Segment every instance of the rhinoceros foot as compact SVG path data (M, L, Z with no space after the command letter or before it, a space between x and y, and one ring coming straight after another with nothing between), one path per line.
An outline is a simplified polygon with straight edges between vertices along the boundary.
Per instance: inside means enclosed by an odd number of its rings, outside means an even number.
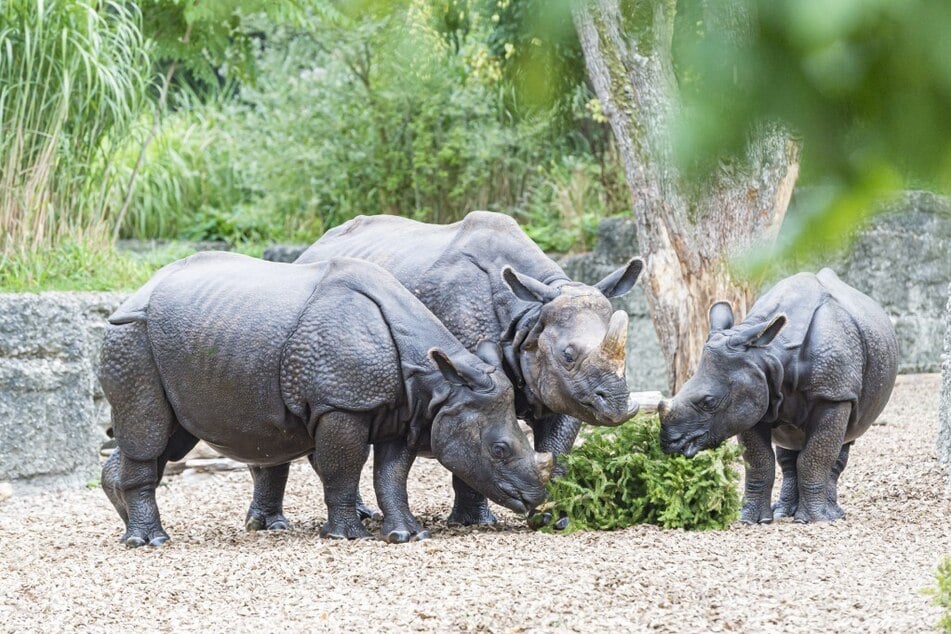
M408 531L398 530L394 530L386 534L386 538L387 543L407 543L411 541L421 541L431 538L431 534L428 530L424 530L414 533Z
M740 518L741 523L749 525L756 524L767 524L773 522L773 512L771 507L768 502L760 503L747 501L741 509Z
M136 548L148 545L151 547L160 547L169 540L168 534L159 526L141 528L130 528L123 536L120 541L130 548Z
M245 529L248 531L271 530L287 530L289 527L289 523L285 516L281 513L272 514L268 515L260 512L249 511L246 520Z
M380 510L374 508L369 506L362 501L362 499L358 498L356 506L357 513L361 520L366 519L380 521L383 519L383 515Z
M804 505L800 505L794 516L795 523L806 523L834 521L844 517L845 513L837 503L831 500L827 500L824 504L810 506Z
M447 519L447 525L452 526L489 525L494 525L498 522L497 518L492 511L488 508L488 504L483 500L483 504L476 506L462 506L457 504Z
M795 517L798 507L798 497L795 499L785 499L781 497L773 506L773 514L774 518L778 518Z
M354 518L350 521L329 520L324 524L320 530L320 536L329 539L346 539L350 540L359 539L370 539L371 535L364 525L360 522L354 513Z

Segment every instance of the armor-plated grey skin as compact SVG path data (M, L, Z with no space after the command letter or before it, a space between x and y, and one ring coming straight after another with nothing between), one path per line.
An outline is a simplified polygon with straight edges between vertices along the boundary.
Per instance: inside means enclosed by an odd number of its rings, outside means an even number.
M659 403L663 450L691 457L739 433L746 463L746 483L741 518L742 523L768 523L775 517L793 516L797 522L831 521L845 516L837 501L837 480L846 465L850 445L869 428L887 403L897 374L897 340L889 317L875 301L844 283L828 268L816 274L802 273L783 280L756 301L745 321L734 327L732 308L725 302L716 303L710 309L710 333L697 370L672 400ZM777 505L770 505L775 473L774 442L783 475L783 485Z
M523 232L511 217L497 213L478 211L451 225L433 225L393 216L360 216L326 233L296 261L302 264L340 256L354 257L380 264L416 295L471 352L482 341L498 342L503 352L503 367L516 389L517 414L532 427L536 449L559 455L571 449L582 422L598 425L618 425L635 415L638 406L629 395L624 372L628 314L613 310L608 299L631 291L644 264L637 257L594 286L574 282ZM454 476L455 504L448 521L452 524L491 524L497 521L483 497Z
M200 438L229 457L252 464L256 485L263 470L269 473L268 485L283 490L288 461L311 453L323 482L329 517L320 534L333 538L369 537L356 512L359 476L371 443L376 452L374 481L379 503L386 514L382 532L390 542L428 537L408 509L405 479L417 452L430 452L452 472L491 499L521 513L542 502L554 462L550 454L536 454L514 418L514 390L503 372L465 349L425 307L383 269L363 261L342 258L307 266L271 263L235 254L202 253L164 267L110 317L102 352L100 380L110 404L118 447L103 468L102 486L127 526L122 540L127 546L160 545L169 538L161 526L154 493L167 460L179 460ZM279 506L267 506L275 491L263 490L264 504L257 498L262 521L285 523ZM491 345L480 350L494 363Z

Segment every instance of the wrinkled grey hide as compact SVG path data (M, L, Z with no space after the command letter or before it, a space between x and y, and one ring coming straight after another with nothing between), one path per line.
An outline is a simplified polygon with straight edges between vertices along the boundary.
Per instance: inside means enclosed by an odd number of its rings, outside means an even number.
M598 425L617 425L635 414L624 375L627 316L623 311L613 312L608 298L625 294L632 288L644 264L636 257L593 287L574 282L526 236L511 217L496 213L472 212L462 221L448 225L433 225L393 216L359 217L328 232L297 260L301 264L338 256L358 257L381 265L417 296L471 352L484 340L501 345L504 370L516 388L516 411L533 429L536 449L557 455L569 451L582 421ZM455 503L448 522L455 524L489 524L497 521L483 497L454 477Z
M320 533L330 537L355 538L369 536L356 512L358 479L371 443L376 451L374 481L379 503L386 514L382 532L392 542L427 536L410 512L406 501L406 477L417 451L430 452L465 482L497 502L523 513L542 501L553 464L551 454L536 454L514 418L514 390L502 371L467 351L420 302L385 271L367 262L343 258L306 266L271 263L227 253L202 253L164 267L112 315L103 346L100 380L110 404L118 447L103 468L103 487L127 526L122 541L129 546L160 545L169 538L161 526L154 494L167 460L179 460L200 438L231 458L250 463L254 474L273 469L266 493L281 500L289 461L310 453L323 481L329 517ZM256 498L247 520L273 528L286 525L280 506L265 506ZM492 349L483 351L492 363Z
M768 523L775 517L792 516L799 522L836 520L844 515L837 502L837 479L846 465L850 445L871 426L889 399L896 378L898 353L895 332L888 316L876 302L839 280L831 269L823 269L819 274L801 273L781 281L755 303L745 321L735 326L729 304L715 303L710 311L710 332L697 371L672 400L659 404L664 451L692 457L700 450L718 445L731 436L739 435L745 451L746 485L741 520L745 523ZM783 484L778 503L770 507L777 458L783 471Z

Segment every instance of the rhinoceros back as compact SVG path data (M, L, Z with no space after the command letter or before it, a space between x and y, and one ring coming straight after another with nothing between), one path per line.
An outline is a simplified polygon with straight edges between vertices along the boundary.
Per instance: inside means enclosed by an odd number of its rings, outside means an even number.
M567 277L557 264L545 255L508 215L473 210L463 220L447 225L428 224L400 217L382 215L356 218L326 233L298 259L299 264L343 256L371 261L385 269L407 288L471 351L484 339L498 340L508 323L502 323L496 315L514 310L518 301L510 292L502 291L501 270L506 264L543 282L566 281Z
M785 357L791 356L800 360L799 387L820 398L854 402L852 427L864 430L881 412L889 397L897 374L897 340L890 319L883 309L871 298L841 281L831 269L825 268L817 274L801 273L784 280L757 300L744 323L755 323L764 321L781 312L787 314L788 322L772 345L786 351L779 354Z
M305 427L285 409L280 384L282 350L302 311L326 272L327 264L299 267L274 264L234 254L214 253L194 256L162 278L151 290L144 313L152 351L167 395L182 426L239 459L265 463L267 456L256 456L246 448L248 444L273 443L273 450L262 449L264 454L293 452L295 445L308 442ZM236 434L245 439L240 448L233 445Z

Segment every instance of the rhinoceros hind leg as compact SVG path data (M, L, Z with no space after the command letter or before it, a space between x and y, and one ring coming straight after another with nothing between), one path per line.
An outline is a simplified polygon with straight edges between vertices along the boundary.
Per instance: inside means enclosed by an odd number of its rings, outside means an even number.
M831 495L831 490L847 460L848 451L842 446L851 410L850 402L837 403L831 402L815 407L805 445L797 459L797 470L799 485L799 502L794 521L801 523L821 521L832 521L842 518L845 514Z
M369 519L379 521L383 520L383 515L381 511L366 504L358 492L356 503L356 510L361 520ZM308 455L308 460L314 469L314 470L319 472L315 460L314 453ZM367 449L369 450L369 445Z
M180 427L165 394L152 354L144 322L108 327L104 338L99 378L112 409L112 421L118 448L103 467L103 487L127 527L121 542L132 548L145 545L159 546L169 539L162 527L155 499L155 491L170 455L178 459L195 444L196 438Z
M453 475L452 484L455 494L453 509L447 520L448 526L493 525L499 521L489 507L487 499L482 494L478 493L457 477Z
M325 501L328 508L328 519L319 532L322 537L341 539L356 539L371 538L370 533L362 523L356 510L360 474L369 452L367 442L368 424L359 416L341 412L329 412L319 419L315 432L315 450L313 456L313 464L323 483Z
M794 517L798 507L799 495L796 462L799 452L781 447L776 447L777 460L782 470L783 480L778 501L773 506L773 514L775 518Z
M290 526L283 512L283 500L290 464L285 464L269 467L249 466L254 485L253 498L246 516L245 528L249 531L266 530L286 530Z

